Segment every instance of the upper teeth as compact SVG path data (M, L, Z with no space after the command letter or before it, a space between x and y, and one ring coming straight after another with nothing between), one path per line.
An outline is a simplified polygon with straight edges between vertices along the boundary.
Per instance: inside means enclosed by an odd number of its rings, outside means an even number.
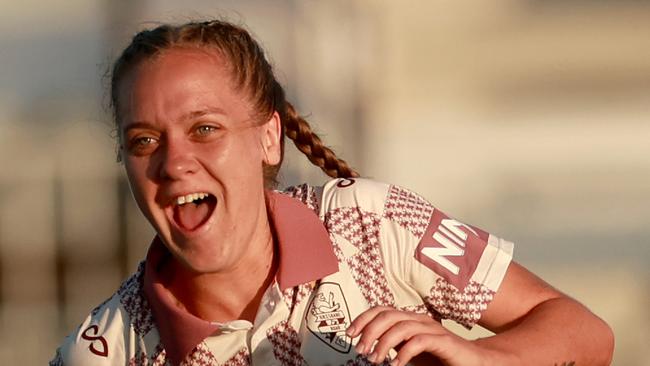
M193 193L177 197L176 199L176 203L177 205L181 205L192 202L199 199L202 199L208 196L210 194L204 193Z

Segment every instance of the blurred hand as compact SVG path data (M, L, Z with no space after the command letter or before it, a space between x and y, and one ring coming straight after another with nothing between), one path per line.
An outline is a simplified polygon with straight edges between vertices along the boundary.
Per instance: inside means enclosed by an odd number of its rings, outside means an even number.
M374 363L380 363L386 360L390 349L397 349L397 356L391 361L391 366L404 365L411 361L415 364L440 365L457 366L455 365L471 366L487 364L487 358L493 356L493 351L489 351L480 347L474 343L456 335L444 328L439 322L427 315L397 310L389 307L374 307L360 314L351 324L347 331L348 336L354 338L361 335L355 350L361 354L367 355L368 360ZM377 342L373 350L372 345Z

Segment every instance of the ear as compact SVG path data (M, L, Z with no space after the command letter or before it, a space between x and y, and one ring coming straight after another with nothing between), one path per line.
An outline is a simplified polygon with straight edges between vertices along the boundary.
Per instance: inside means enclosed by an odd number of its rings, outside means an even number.
M275 165L280 162L281 154L281 122L279 114L275 110L269 120L262 125L261 138L262 149L264 156L264 162L268 165Z

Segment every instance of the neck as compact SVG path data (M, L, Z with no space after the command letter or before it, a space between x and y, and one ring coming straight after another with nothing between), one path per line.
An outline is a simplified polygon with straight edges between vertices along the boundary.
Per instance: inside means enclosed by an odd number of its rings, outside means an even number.
M195 273L171 257L168 265L166 285L171 292L176 298L180 306L190 313L202 319L210 321L224 322L241 319L253 322L262 298L267 288L273 283L277 270L278 257L275 250L274 239L267 218L262 228L256 230L244 257L237 263L226 271L211 273Z

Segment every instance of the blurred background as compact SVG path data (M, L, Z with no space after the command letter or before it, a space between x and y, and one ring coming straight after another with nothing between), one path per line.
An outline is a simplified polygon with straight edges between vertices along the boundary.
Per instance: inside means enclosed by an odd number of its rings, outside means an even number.
M176 22L222 16L248 26L266 48L290 97L326 141L365 176L411 188L451 215L515 242L515 259L585 304L614 327L617 341L614 365L650 365L650 268L650 2L629 0L410 1L344 0L312 1L140 1L86 0L46 1L25 0L0 4L0 365L45 364L65 335L75 328L95 305L108 298L143 257L153 233L135 207L116 156L104 74L135 31L159 22ZM281 184L324 183L325 177L290 146ZM479 329L465 336L481 334Z

